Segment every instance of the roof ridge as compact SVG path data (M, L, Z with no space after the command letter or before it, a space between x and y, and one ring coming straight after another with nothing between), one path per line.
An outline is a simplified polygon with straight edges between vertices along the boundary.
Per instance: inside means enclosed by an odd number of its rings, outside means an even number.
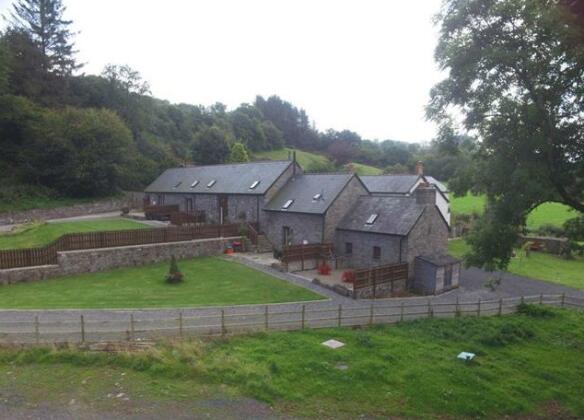
M282 163L286 162L293 163L289 160L264 160L262 161L239 162L229 163L208 164L202 165L193 165L184 167L180 167L166 168L169 169L186 169L197 168L207 167L230 166L238 166L254 164Z

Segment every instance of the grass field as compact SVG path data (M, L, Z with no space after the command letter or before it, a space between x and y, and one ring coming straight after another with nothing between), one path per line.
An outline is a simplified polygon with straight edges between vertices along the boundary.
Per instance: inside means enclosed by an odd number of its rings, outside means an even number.
M183 307L291 302L323 299L320 295L236 263L217 258L198 258L189 260L179 261L179 267L185 278L184 284L168 285L163 281L169 268L168 263L120 269L104 272L86 274L31 283L19 283L2 288L0 295L0 308L46 309L65 308L138 308Z
M558 203L553 203L545 203L536 208L529 216L527 222L527 226L529 230L537 230L541 225L550 224L561 228L564 222L571 218L577 217L576 213L570 210L568 206ZM486 201L484 195L477 196L469 194L463 197L455 197L451 194L451 210L453 214L463 214L482 213Z
M531 252L529 257L526 257L524 251L517 249L516 256L511 261L507 271L512 273L530 278L537 279L580 289L584 289L584 258L579 257L569 260L550 254L539 252ZM470 248L463 239L459 239L449 241L449 253L455 256L461 257Z
M0 249L26 248L43 246L57 239L61 236L68 233L78 233L99 231L118 230L140 229L149 228L148 225L133 220L122 218L112 218L108 219L98 219L58 223L33 224L29 226L25 226L23 230L13 233L0 233Z
M329 162L328 158L324 156L317 154L303 151L299 150L296 150L297 160L301 167L306 169L313 165L319 165L328 164ZM288 151L293 151L293 149L287 148L282 149L260 152L254 154L254 158L257 160L261 159L278 160L288 160Z
M384 172L382 170L376 167L368 165L353 162L352 165L353 165L355 169L357 174L362 176L371 175L380 175Z
M202 342L190 341L163 344L143 353L100 354L70 350L40 349L0 350L0 388L16 393L32 403L52 401L65 405L72 401L107 409L119 403L107 394L122 392L139 407L154 401L172 406L202 400L206 411L212 402L219 404L221 395L252 397L268 403L279 414L302 417L339 418L554 418L580 418L584 416L584 357L584 313L557 309L542 309L527 306L525 314L499 317L422 320L390 326L376 326L361 330L333 329L268 333ZM333 337L347 344L342 348L333 351L319 344ZM455 358L461 350L478 354L473 362L465 363Z

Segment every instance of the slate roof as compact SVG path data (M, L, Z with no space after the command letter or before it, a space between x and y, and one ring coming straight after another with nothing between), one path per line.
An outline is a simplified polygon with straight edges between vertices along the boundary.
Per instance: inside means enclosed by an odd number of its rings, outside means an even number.
M448 189L446 185L437 180L433 177L429 176L424 176L428 183L435 186L439 191L445 194L448 193Z
M304 174L291 179L275 196L264 208L264 210L297 213L323 214L330 206L348 183L353 178L353 174ZM295 200L287 210L281 207L289 200ZM316 200L313 197L317 194L322 194L322 197Z
M453 257L449 255L424 255L416 257L431 264L438 267L452 264L461 263L460 259Z
M418 220L424 211L425 207L417 202L415 197L381 196L362 196L342 220L336 229L403 236L407 236ZM373 214L377 214L378 216L374 223L369 226L366 222Z
M201 193L224 194L244 194L263 195L292 163L291 161L270 161L268 162L258 162L235 164L227 164L168 169L146 188L146 193ZM261 181L256 188L250 189L251 185L257 180ZM212 187L206 188L212 180L216 181ZM194 187L190 188L195 180L200 182Z
M417 175L378 175L376 176L361 176L361 179L367 188L371 193L400 194L408 194L421 177Z

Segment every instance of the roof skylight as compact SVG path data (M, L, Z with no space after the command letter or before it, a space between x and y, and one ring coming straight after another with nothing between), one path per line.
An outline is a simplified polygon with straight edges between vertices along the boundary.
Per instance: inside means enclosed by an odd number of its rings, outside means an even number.
M250 186L249 189L254 189L260 184L260 180L258 180L254 181Z
M216 182L216 180L212 180L207 184L207 188L210 188L214 186Z
M196 180L191 184L190 188L194 188L200 183L198 182L200 181Z
M175 184L173 188L175 188L175 189L179 187L182 183L182 181L179 181L176 185Z
M288 200L287 200L282 207L283 209L287 209L293 204L294 200L292 199Z
M313 199L315 201L320 200L322 197L322 193L319 193L315 195L314 194Z
M373 214L367 219L366 224L369 225L373 225L378 217L378 214Z

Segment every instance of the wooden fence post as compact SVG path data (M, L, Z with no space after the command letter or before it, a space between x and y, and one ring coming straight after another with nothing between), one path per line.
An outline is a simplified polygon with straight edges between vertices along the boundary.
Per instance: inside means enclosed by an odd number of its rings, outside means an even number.
M427 301L427 309L428 307L427 312L428 318L431 318L432 317L431 312L431 303L429 298Z
M301 325L302 329L305 329L305 305L302 305L301 316Z
M481 313L481 298L478 299L477 312L477 316L480 317Z
M342 321L342 304L339 304L338 309L338 327L341 327Z
M85 343L85 330L84 315L82 315L80 316L81 330L81 342L84 343Z
M226 333L225 320L225 313L223 309L221 309L221 333L223 337Z
M183 336L183 313L181 310L179 313L179 320L178 318L179 326L179 337L182 338Z
M521 296L520 303L523 304L524 304L524 296Z
M269 318L268 307L266 304L265 309L265 320L264 322L265 330L268 330L269 328Z
M400 307L400 322L403 322L404 318L404 303L402 300Z
M541 293L540 296L539 304L542 305L543 303L543 293Z
M35 316L34 324L35 334L35 340L37 345L40 344L40 329L38 316Z
M130 339L133 340L135 339L135 334L134 336L135 331L134 326L134 317L132 312L130 315Z
M561 307L563 308L565 305L565 293L562 293L561 298Z
M457 296L456 299L455 316L455 317L459 317L460 315L459 298L459 296Z
M503 300L501 297L499 301L498 316L501 316L502 314L502 308Z
M371 325L373 324L374 316L374 306L372 303L370 306L369 323L369 325Z

